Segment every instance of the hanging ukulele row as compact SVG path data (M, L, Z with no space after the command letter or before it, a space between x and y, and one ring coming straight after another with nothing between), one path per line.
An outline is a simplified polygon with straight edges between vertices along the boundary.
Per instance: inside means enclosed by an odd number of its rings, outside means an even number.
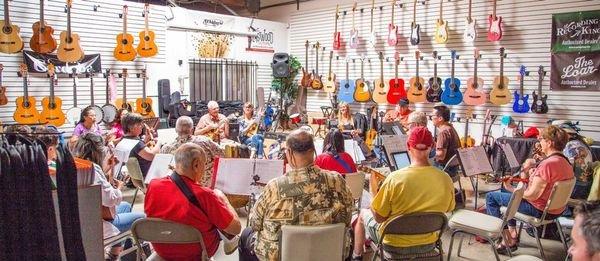
M54 37L54 29L46 23L44 16L44 0L40 0L40 19L32 25L33 33L29 43L30 48L37 53L49 54L55 51L60 61L65 62L72 63L80 61L84 56L84 52L81 47L79 35L71 31L72 0L66 0L66 6L65 11L67 15L66 24L67 30L60 33L60 41L59 45ZM147 2L143 10L144 21L145 25L143 31L139 32L139 41L136 49L133 47L134 39L132 35L127 32L127 13L128 9L127 5L123 5L123 12L119 15L123 20L123 32L116 35L116 46L113 53L115 58L120 61L133 61L138 55L141 57L150 57L155 56L158 52L158 48L155 42L155 33L149 29L148 21L149 11L149 5ZM11 24L9 12L9 7L8 0L4 0L4 21L0 21L0 48L0 52L5 53L17 53L24 49L24 44L20 34L20 29L17 25Z

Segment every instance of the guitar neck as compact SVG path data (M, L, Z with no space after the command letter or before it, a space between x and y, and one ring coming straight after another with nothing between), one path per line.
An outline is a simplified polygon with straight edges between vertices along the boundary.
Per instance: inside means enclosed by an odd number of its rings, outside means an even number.
M471 15L472 17L472 0L469 0L468 13L468 21L471 22L472 20Z
M10 26L9 9L9 5L8 0L4 0L4 20L6 24L6 26Z
M123 104L126 104L127 103L126 92L127 78L124 74L123 77Z
M391 12L392 10L391 17L391 24L392 26L394 25L394 21L395 5L395 1L392 2L392 7Z
M396 84L398 81L398 70L399 60L396 60L395 65L395 74Z
M419 57L417 57L416 60L416 77L418 80L419 76Z
M373 22L374 12L374 0L372 2L371 12L370 19L371 24L370 22L370 31L373 32L374 32Z
M93 107L94 103L94 81L93 77L94 77L92 73L90 76L90 88L91 104Z
M543 69L542 70L540 65L539 77L538 84L538 92L541 97L542 94L542 83L544 74ZM1 78L1 73L0 75L0 80ZM1 87L1 83L0 81L0 85Z
M109 104L109 100L110 92L109 88L110 74L110 70L107 69L106 72L106 76L105 74L106 80L106 104Z
M525 74L521 76L520 83L520 93L522 97L524 93L524 80Z
M67 5L67 41L71 41L72 38L71 37L71 6L69 5Z
M142 97L145 101L146 97L146 82L147 80L145 75L143 75L142 88Z
M77 107L77 95L76 91L77 87L77 76L74 72L73 75L73 94L74 98L73 96L74 107Z
M443 20L443 16L442 18L443 12L443 1L440 1L439 14L439 22L442 22Z
M360 79L364 79L364 62L361 58L361 74ZM0 85L1 87L1 83L0 81Z
M380 79L383 85L383 79L384 81L383 74L383 58L380 58Z
M479 58L475 57L474 62L474 74L473 72L474 83L478 83L477 82L478 76L477 77L478 65L478 59ZM473 84L475 85L477 84Z
M412 24L415 25L416 25L416 12L417 0L415 0L413 6L413 19Z
M44 16L44 0L40 0L40 25L42 29L45 27Z
M24 96L26 101L27 101L29 97L28 94L28 76L26 75L23 76L23 80Z
M468 135L469 122L469 118L466 118L465 121L465 126L464 135L465 141Z
M451 66L451 76L452 82L454 82L455 70L455 59L453 56Z
M123 35L126 35L127 33L127 6L124 7L123 18Z
M434 65L434 84L437 80L437 57L434 57L434 62L435 60Z
M349 64L347 60L346 65L346 81L349 82Z
M316 49L314 50L316 50L315 59L315 69L316 75L318 78L319 74L319 65L318 67L319 61L318 54L319 50L319 46L317 45Z
M493 16L492 16L495 21L496 17L496 0L494 0L493 3Z
M500 60L500 84L503 84L503 68L504 54L502 54Z
M50 104L54 104L54 99L55 95L54 88L55 90L54 78L55 76L53 75L49 77L50 83Z
M149 17L148 18L149 14L149 7L146 5L144 9L145 9L144 14L145 22L144 20L145 26L145 34L148 35L149 27L149 21L148 23Z

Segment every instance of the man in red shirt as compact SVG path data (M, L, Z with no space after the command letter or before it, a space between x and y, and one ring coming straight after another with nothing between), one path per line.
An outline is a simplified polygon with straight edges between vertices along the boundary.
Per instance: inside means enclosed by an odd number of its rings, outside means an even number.
M178 175L196 198L202 210L190 202L170 176L160 179L155 179L149 184L145 199L145 211L148 217L160 218L192 226L201 232L209 257L214 255L218 248L220 239L218 230L233 235L239 234L241 230L241 224L235 210L221 191L203 187L198 184L204 174L205 162L205 156L201 146L191 143L187 143L180 146L175 153L175 170L173 175ZM200 244L165 244L153 243L153 247L159 256L168 260L200 260L202 253Z
M409 108L409 103L408 99L401 99L397 105L396 106L394 110L391 110L387 111L385 115L383 120L384 122L388 122L399 121L403 126L408 127L407 124L408 115L412 112Z

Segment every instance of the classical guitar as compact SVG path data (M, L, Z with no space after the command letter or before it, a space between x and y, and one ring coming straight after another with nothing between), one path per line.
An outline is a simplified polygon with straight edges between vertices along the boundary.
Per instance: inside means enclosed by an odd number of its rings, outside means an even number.
M410 41L411 45L418 45L420 41L420 25L416 23L416 12L417 0L414 0L413 9L413 20L411 24L411 28Z
M0 64L0 106L2 105L6 105L8 102L8 100L6 96L6 88L2 83L2 78L3 66L4 65Z
M335 28L333 38L333 50L339 50L341 46L341 34L342 33L338 32L337 24L338 26L339 12L339 5L336 5L335 18Z
M114 81L114 78L110 71L110 69L106 69L104 76L106 79L106 96L105 103L102 107L103 115L102 121L106 124L112 123L115 119L117 114L117 109L114 105L110 103L110 84L111 80Z
M547 95L542 95L542 83L543 79L546 74L544 70L543 66L540 65L538 71L539 78L538 81L538 92L534 91L533 92L533 101L531 107L531 111L535 113L542 114L544 114L548 112L547 98Z
M20 68L20 73L23 80L23 84L24 96L17 97L16 102L17 107L13 115L13 119L20 124L34 124L39 122L40 116L38 111L36 107L36 98L29 96L28 89L28 70L27 65L21 63Z
M42 110L40 114L40 122L46 122L57 127L62 126L65 122L66 119L61 107L62 105L62 99L55 96L55 85L57 78L55 72L55 66L49 63L47 71L50 83L50 96L42 98Z
M117 43L115 48L113 54L116 59L120 61L133 61L137 55L135 48L133 46L133 36L127 32L127 16L128 6L124 4L122 13L123 21L123 29L122 33L118 34L116 37L116 41Z
M57 50L57 55L59 60L63 62L70 63L76 62L80 60L84 57L84 53L80 45L80 39L78 34L72 32L71 27L71 12L72 0L66 0L67 6L67 31L61 32L60 37L60 43Z
M373 123L373 116L374 114L376 119L377 115L377 107L378 106L374 105L367 109L367 113L369 124L367 132L365 135L365 144L366 144L368 148L372 150L374 145L374 142L377 136L377 130L374 128Z
M388 24L388 33L387 40L388 46L396 46L398 41L397 36L398 27L394 24L394 17L396 0L392 0L392 6L391 11L392 11L390 24Z
M305 45L305 63L302 69L303 76L302 77L301 82L301 86L307 88L311 86L312 74L309 72L308 67L308 54L309 42L310 41L306 40Z
M90 104L88 107L90 108L95 112L96 118L95 122L98 123L102 122L104 118L104 112L101 107L95 104L94 93L94 72L93 70L89 70L89 71L86 75L90 80Z
M471 118L472 120L472 113L471 108L468 108L465 117L465 121L464 136L460 139L461 147L462 148L467 148L472 147L475 145L475 141L469 134L469 122Z
M415 103L426 102L426 97L424 87L423 88L425 82L423 78L419 76L419 63L421 59L420 52L416 50L415 54L416 62L416 75L410 79L409 83L410 85L407 93L407 97L410 102Z
M445 87L442 93L442 102L448 105L456 105L461 103L463 99L462 92L461 94L460 87L461 83L459 79L455 78L455 61L457 57L456 51L452 50L451 53L452 62L451 65L451 77L446 79L444 83Z
M349 77L349 61L350 60L346 59L346 78L340 81L339 97L338 98L339 100L347 103L351 103L354 102L355 82L354 80L350 80Z
M518 93L515 89L513 96L514 96L513 111L516 113L525 113L529 112L530 108L529 104L528 103L529 94L524 94L524 78L527 74L525 65L521 65L519 72L520 72L520 88Z
M44 19L44 0L40 0L40 20L34 23L32 27L33 31L33 35L30 40L30 48L38 53L45 53L43 54L52 53L57 47L57 43L53 36L54 29L51 26L47 25Z
M471 13L472 9L472 0L469 0L468 13L468 15L465 22L465 25L463 33L463 41L469 43L474 43L477 37L477 29L476 20L472 17Z
M355 1L352 10L352 28L349 35L349 44L350 48L356 49L357 48L359 43L358 32L357 28L355 26L355 14L357 3Z
M428 87L426 97L427 101L432 103L436 103L441 101L442 88L441 87L442 83L442 79L437 76L437 62L439 58L438 54L437 56L437 51L433 51L434 69L434 75L428 81Z
M479 51L476 47L474 54L474 58L473 77L468 80L467 84L467 88L463 96L464 103L468 105L474 105L472 106L483 105L486 103L486 93L477 88L483 88L484 82L482 78L478 77L478 60L480 57Z
M20 29L17 25L11 24L9 14L9 7L8 0L4 0L4 20L0 21L0 26L2 29L0 32L0 52L5 53L16 53L22 50L24 46L23 41L20 35Z
M77 98L77 91L78 81L77 72L75 67L73 67L71 76L73 80L73 107L68 110L67 109L66 117L68 122L74 125L78 124L79 121L81 116L82 108L78 107Z
M370 22L370 26L369 45L373 48L375 48L377 43L377 36L376 32L374 28L374 21L373 23L374 11L375 7L374 6L374 0L372 0L371 7Z
M361 57L361 73L360 78L356 80L355 85L354 95L353 97L356 102L367 102L371 100L371 95L370 82L364 78L364 57Z
M379 52L380 68L380 77L374 81L374 89L372 95L372 100L378 104L384 105L387 104L387 94L389 90L389 86L387 84L384 80L383 75L383 61L384 59L383 52Z
M144 7L143 16L144 14L144 31L139 32L139 43L137 47L137 53L142 57L150 57L155 56L158 52L158 48L155 42L155 33L149 29L148 20L149 22L149 5L147 2Z
M388 103L393 104L397 104L402 99L406 98L407 96L405 88L405 83L404 79L398 77L398 67L401 59L397 51L395 54L395 79L390 79L389 84L389 90L387 95L387 99Z
M146 69L142 69L141 77L142 79L142 97L136 99L136 109L135 111L144 117L148 117L152 118L155 117L155 114L152 107L152 99L147 97L146 95L146 91L147 73Z
M502 46L500 49L500 75L495 77L493 83L493 87L490 93L490 102L496 105L501 105L508 104L511 99L510 90L509 92L508 85L509 81L507 77L503 75L504 58L506 57L505 50Z
M492 42L501 40L502 36L503 36L502 21L502 17L496 15L496 0L493 0L493 13L488 16L488 31L487 36L488 40Z
M449 36L448 30L448 26L447 21L443 20L442 13L443 15L443 2L445 1L440 1L439 18L436 22L435 24L434 37L435 42L441 44L446 43L448 40L448 34Z
M127 86L127 81L128 73L126 68L122 68L123 87L123 91L122 98L120 98L116 99L115 104L117 108L121 108L131 112L132 110L132 106L127 100L126 92Z
M315 45L315 71L313 71L312 76L311 85L312 89L317 90L321 90L323 87L322 77L319 73L319 68L318 66L319 62L319 58L320 44L318 41Z
M336 92L336 75L333 73L332 68L333 51L330 51L329 60L329 70L328 74L327 81L326 80L323 88L326 93L332 93Z

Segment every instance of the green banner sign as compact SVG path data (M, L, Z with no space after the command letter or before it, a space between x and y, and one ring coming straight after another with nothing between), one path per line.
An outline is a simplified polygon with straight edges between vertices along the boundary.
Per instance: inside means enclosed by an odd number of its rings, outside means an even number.
M600 51L600 10L593 11L575 12L569 13L553 14L552 31L552 39L551 50L553 53L562 52L583 52Z

